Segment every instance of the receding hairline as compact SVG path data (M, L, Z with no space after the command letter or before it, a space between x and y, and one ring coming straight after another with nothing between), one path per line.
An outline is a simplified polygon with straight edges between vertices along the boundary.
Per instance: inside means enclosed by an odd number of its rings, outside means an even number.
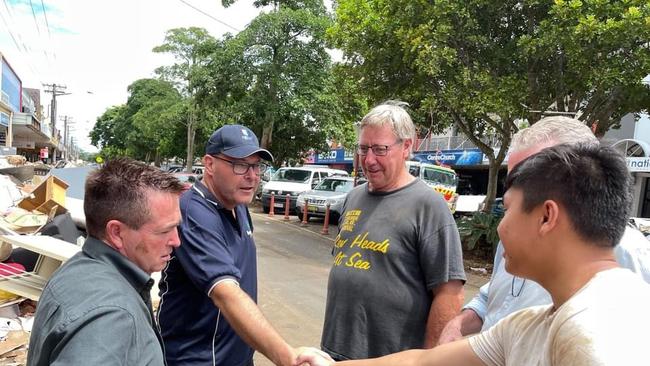
M563 116L552 116L543 118L532 125L515 133L512 139L510 149L511 152L515 151L517 152L532 149L539 145L548 145L546 147L567 143L598 144L598 140L590 129L582 122L576 119Z

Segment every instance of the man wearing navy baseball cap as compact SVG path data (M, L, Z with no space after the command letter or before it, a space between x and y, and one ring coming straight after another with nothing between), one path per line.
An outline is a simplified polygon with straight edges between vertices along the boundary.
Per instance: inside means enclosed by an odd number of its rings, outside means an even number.
M253 351L257 349L277 365L291 365L296 357L296 351L286 343L265 318L257 306L257 276L255 244L253 238L253 226L247 206L252 200L262 173L268 168L262 160L273 161L272 153L260 147L256 136L249 128L239 125L225 125L214 132L208 141L204 158L204 178L181 196L182 223L179 228L181 246L175 249L169 264L162 274L160 284L160 302L158 320L165 347L165 355L168 365L214 365L237 366L253 365Z

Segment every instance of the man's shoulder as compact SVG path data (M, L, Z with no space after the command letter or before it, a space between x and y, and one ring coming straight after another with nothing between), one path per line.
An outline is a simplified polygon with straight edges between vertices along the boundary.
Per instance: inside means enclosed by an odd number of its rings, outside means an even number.
M81 311L82 307L94 307L111 304L115 304L124 307L134 303L132 297L135 291L117 269L109 264L80 255L76 255L67 262L54 274L45 287L39 303L44 303L48 301L53 301L64 307Z
M570 299L558 309L560 321L565 321L582 324L589 326L591 321L602 324L605 320L602 314L607 314L608 319L625 318L630 312L635 314L639 305L650 303L650 285L627 269L623 268L613 268L598 273ZM641 314L639 321L643 318L646 322L650 322L650 315Z

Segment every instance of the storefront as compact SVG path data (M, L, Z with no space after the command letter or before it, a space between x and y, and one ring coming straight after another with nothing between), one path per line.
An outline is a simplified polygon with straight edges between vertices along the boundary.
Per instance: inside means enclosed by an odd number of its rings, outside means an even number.
M337 148L327 152L313 153L312 157L306 161L307 164L321 165L325 165L333 169L337 169L344 170L350 173L353 171L354 151L347 151L343 148Z
M650 144L638 139L623 139L613 144L612 146L625 154L628 168L632 176L632 184L633 202L630 214L633 217L637 217L650 218Z
M21 101L22 85L21 81L6 60L0 55L0 67L1 71L0 76L0 146L11 146L12 142L12 115L21 111Z
M443 165L451 167L457 173L459 181L457 191L461 195L486 195L489 178L489 163L487 159L480 149L473 149L455 149L431 151L420 151L414 152L413 160L435 164ZM507 171L505 167L507 159L499 173L497 192L497 196L502 196L503 187L502 183L505 179Z

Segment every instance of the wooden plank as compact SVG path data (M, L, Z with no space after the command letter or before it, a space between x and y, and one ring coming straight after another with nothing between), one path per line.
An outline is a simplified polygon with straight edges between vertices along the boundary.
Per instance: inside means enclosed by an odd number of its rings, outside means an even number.
M45 285L48 279L34 274L30 272L21 273L23 274L0 277L0 289L36 301L38 301Z
M29 341L30 334L21 330L16 331L10 331L8 332L6 340L0 343L0 355L4 355L9 352L14 350L27 344Z
M52 274L61 264L81 250L81 247L50 236L18 235L0 235L0 241L9 243L16 247L20 247L34 252L40 254L33 272L27 272L1 277L0 278L0 289L21 296L38 301L45 285Z
M0 235L0 240L11 244L18 247L24 248L29 250L60 261L65 261L81 250L81 247L53 237L49 236L17 235Z

